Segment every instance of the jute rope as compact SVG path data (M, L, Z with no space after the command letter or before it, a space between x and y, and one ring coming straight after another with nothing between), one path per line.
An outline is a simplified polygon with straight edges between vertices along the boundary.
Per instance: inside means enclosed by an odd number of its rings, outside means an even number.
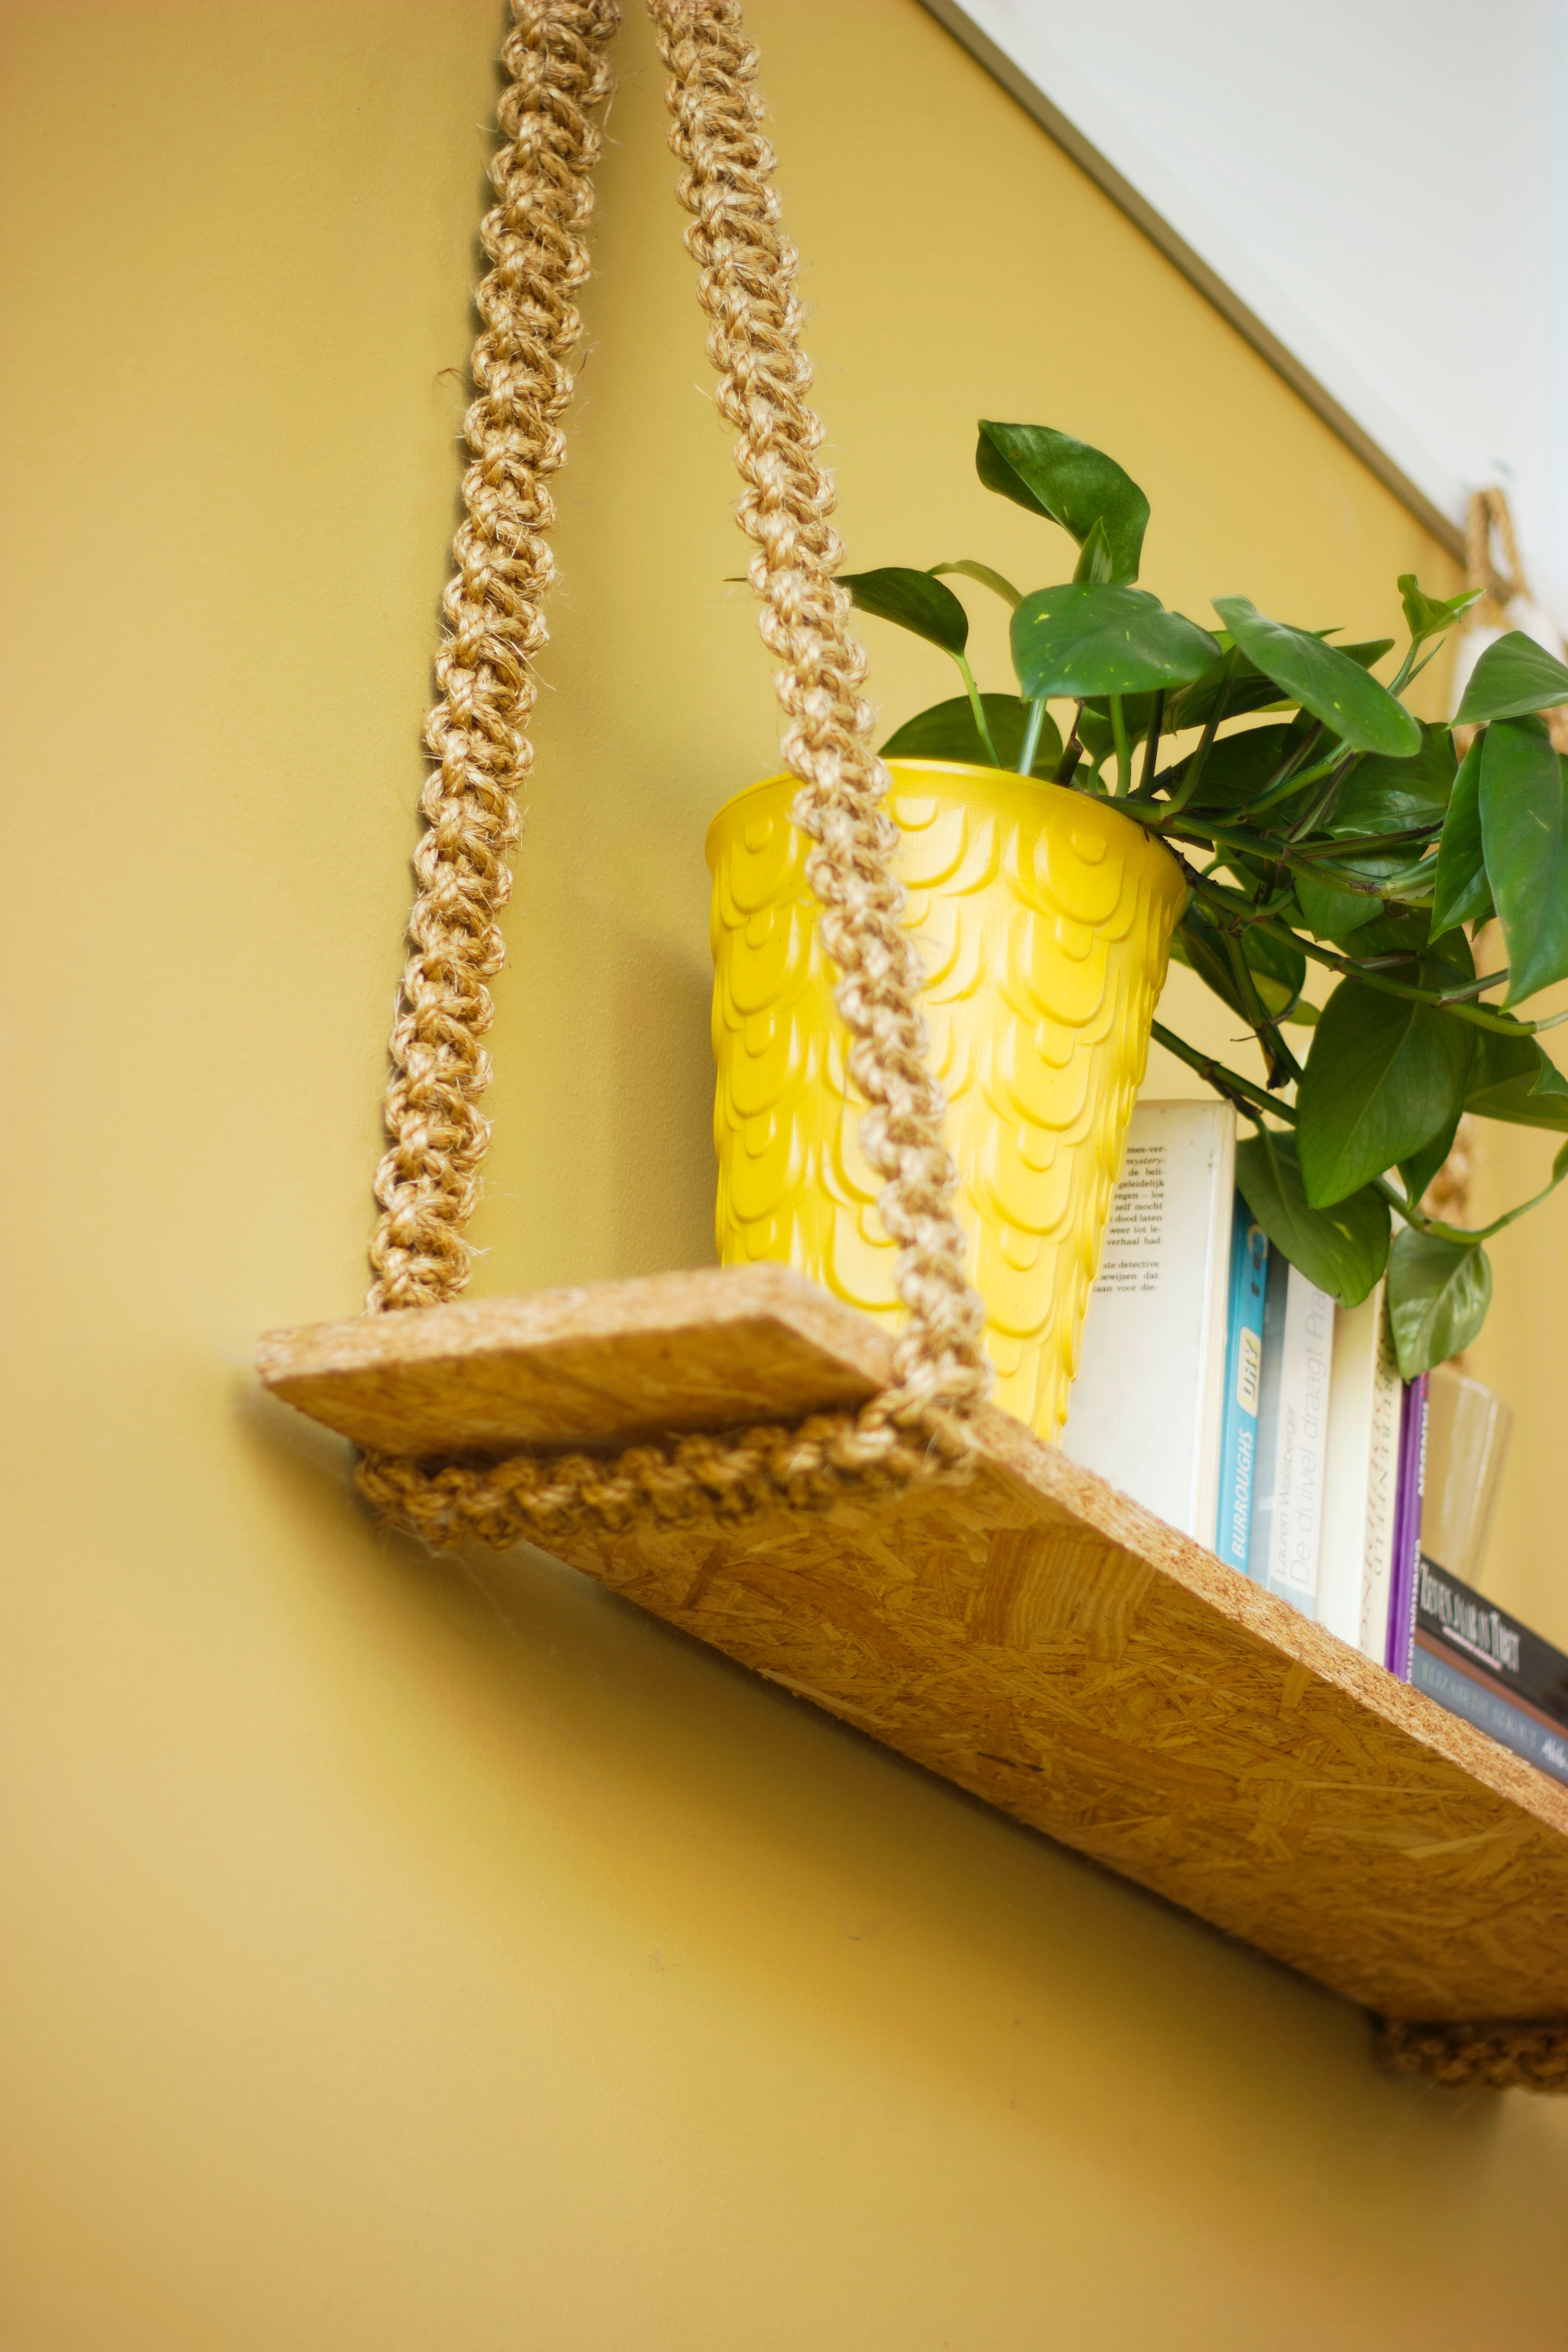
M468 1281L471 1254L462 1234L474 1207L489 1128L476 1108L491 1074L480 1040L493 1017L487 981L504 961L497 918L510 894L510 856L521 835L516 792L533 763L525 727L538 695L529 665L546 636L542 607L554 568L545 536L555 516L546 482L565 458L560 420L574 391L567 362L582 333L574 295L589 272L584 230L594 205L590 175L602 144L592 113L610 88L605 49L619 20L615 0L519 0L501 55L509 80L498 110L502 140L489 168L499 202L481 223L481 245L491 264L474 297L482 325L470 359L475 397L464 418L468 464L436 673L440 693L424 737L437 765L421 797L426 827L415 856L416 884L384 1111L392 1142L374 1183L382 1212L372 1244L372 1312L425 1307L455 1297Z
M1389 2072L1419 2074L1451 2088L1499 2090L1519 2088L1551 2093L1568 2092L1568 2023L1414 2023L1397 2021L1377 2021L1375 2048L1379 2061Z
M890 869L898 835L882 804L889 780L872 748L865 656L849 634L850 598L832 579L841 557L801 335L796 254L785 236L740 0L648 0L665 63L676 152L722 411L737 427L741 526L757 546L749 569L786 720L783 756L803 786L792 814L816 845L806 864L850 1041L849 1068L868 1104L861 1142L883 1184L878 1209L900 1254L899 1285L910 1318L895 1347L891 1386L856 1414L816 1416L796 1426L637 1446L610 1464L584 1455L436 1464L368 1454L359 1467L361 1489L382 1515L439 1545L473 1536L500 1548L586 1523L615 1529L635 1518L736 1517L775 1501L800 1508L965 1466L965 1418L989 1390L983 1306L965 1280L942 1090L927 1069L919 954L900 924L905 898ZM536 696L528 664L545 636L541 601L552 577L546 478L563 460L560 418L573 391L566 362L582 331L572 296L588 271L584 236L600 137L591 114L608 87L603 51L617 20L614 0L514 0L493 181L500 199L481 232L492 268L480 286L463 505L427 744L440 764L423 798L426 821L385 1107L393 1144L378 1173L373 1311L423 1306L455 1297L468 1276L468 1223L489 1130L476 1106L490 1075L482 1045L518 823L516 788L532 762L524 730Z

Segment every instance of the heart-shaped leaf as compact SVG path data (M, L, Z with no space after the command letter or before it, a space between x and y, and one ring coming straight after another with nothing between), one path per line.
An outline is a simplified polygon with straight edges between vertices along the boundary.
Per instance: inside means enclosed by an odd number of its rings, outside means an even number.
M1515 1003L1568 975L1568 812L1563 764L1541 719L1522 717L1489 725L1483 740L1479 799L1487 877L1507 945L1510 975L1505 1003Z
M1387 1203L1370 1187L1325 1210L1314 1207L1307 1200L1294 1139L1277 1131L1264 1130L1237 1150L1236 1180L1251 1213L1289 1261L1313 1283L1349 1307L1369 1296L1382 1274L1389 1254L1390 1219Z
M1202 677L1173 697L1166 713L1167 732L1174 733L1206 726L1225 681L1227 656L1231 658L1231 684L1224 704L1226 720L1259 709L1282 707L1295 700L1244 656L1227 630L1215 633L1222 656ZM1344 646L1336 649L1361 667L1369 668L1393 647L1392 638Z
M1014 616L1011 634L1014 661L1023 694L1029 698L1123 695L1152 691L1197 677L1217 651L1214 639L1195 625L1166 611L1147 593L1128 587L1074 583L1026 596Z
M1101 524L1116 583L1131 583L1138 577L1142 541L1150 513L1147 498L1119 465L1098 450L1050 427L981 421L975 462L980 479L986 487L1062 526L1082 547L1098 523Z
M883 759L936 759L979 766L991 765L966 695L936 705L904 723L879 749ZM980 698L998 757L1005 768L1016 770L1023 748L1030 707L1018 697L987 693ZM1059 730L1046 713L1036 751L1033 774L1049 778L1059 765L1063 749Z
M1452 1119L1414 1154L1400 1162L1399 1171L1406 1197L1413 1204L1419 1205L1432 1181L1449 1157L1462 1112L1457 1109Z
M1315 877L1298 873L1295 878L1295 890L1307 929L1318 938L1344 940L1383 914L1382 898L1337 888Z
M1337 988L1320 1016L1298 1097L1298 1145L1308 1197L1316 1206L1327 1206L1344 1198L1417 1151L1452 1122L1461 1106L1474 1049L1475 1027L1439 1008L1426 1006L1347 979Z
M1483 1118L1568 1133L1568 1082L1531 1034L1522 1032L1510 1037L1490 1030L1479 1030L1466 1093L1465 1108Z
M1239 807L1259 795L1300 743L1300 732L1295 724L1277 724L1247 729L1216 738L1209 747L1191 807L1223 811ZM1184 783L1197 755L1195 749L1163 776L1173 793Z
M860 573L839 573L839 584L847 589L857 608L893 622L954 656L964 654L970 627L967 612L959 598L930 572L900 567L889 567Z
M1522 632L1513 631L1495 641L1483 652L1469 680L1456 719L1456 724L1477 724L1515 718L1568 703L1568 668Z
M1420 723L1421 749L1409 760L1373 755L1360 758L1342 785L1324 823L1324 830L1335 838L1364 838L1442 823L1455 781L1456 759L1449 728Z
M1267 618L1244 596L1215 598L1214 607L1249 660L1297 703L1329 726L1342 741L1359 751L1402 758L1415 756L1423 747L1417 721L1347 653L1310 634Z
M1474 742L1458 769L1451 793L1437 855L1430 937L1434 941L1462 925L1481 922L1492 912L1492 898L1484 862L1479 806L1482 741Z
M1410 1381L1468 1347L1479 1332L1491 1296L1491 1271L1485 1249L1479 1244L1463 1244L1406 1228L1395 1237L1389 1254L1387 1291L1390 1322L1402 1378Z

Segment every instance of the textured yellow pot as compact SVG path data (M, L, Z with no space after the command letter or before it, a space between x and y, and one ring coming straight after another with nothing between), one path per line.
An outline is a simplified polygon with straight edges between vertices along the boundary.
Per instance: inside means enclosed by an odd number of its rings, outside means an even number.
M970 1238L969 1273L984 1299L998 1402L1049 1442L1064 1422L1081 1323L1184 887L1173 857L1132 822L1100 802L991 769L914 760L889 763L910 927L925 952L932 1057L950 1100L948 1136L961 1174L960 1214ZM809 845L788 820L797 784L786 775L752 786L721 809L707 835L711 872L719 1250L723 1263L783 1260L863 1310L897 1320L896 1254L876 1213L877 1183L857 1138L865 1103L847 1079L846 1047L805 868Z

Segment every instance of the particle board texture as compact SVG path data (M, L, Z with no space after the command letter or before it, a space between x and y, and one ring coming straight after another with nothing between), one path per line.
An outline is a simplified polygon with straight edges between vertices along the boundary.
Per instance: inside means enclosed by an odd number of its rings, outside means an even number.
M1568 1792L995 1412L985 1412L972 1478L810 1513L780 1507L740 1523L638 1524L616 1534L581 1529L552 1546L561 1558L691 1634L1015 1816L1384 2016L1428 2021L1561 2019L1568 2015ZM261 1344L258 1370L272 1392L361 1444L434 1460L549 1446L610 1452L653 1433L784 1420L860 1402L888 1376L889 1332L785 1268L766 1265L570 1289L273 1334Z

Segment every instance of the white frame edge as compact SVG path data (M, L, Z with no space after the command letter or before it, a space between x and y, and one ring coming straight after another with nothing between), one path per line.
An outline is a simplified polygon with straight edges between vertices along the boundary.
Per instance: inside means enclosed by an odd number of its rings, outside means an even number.
M1378 394L1091 89L1044 40L1017 21L1007 0L921 0L921 5L1070 156L1452 555L1463 560L1466 487L1429 449Z

